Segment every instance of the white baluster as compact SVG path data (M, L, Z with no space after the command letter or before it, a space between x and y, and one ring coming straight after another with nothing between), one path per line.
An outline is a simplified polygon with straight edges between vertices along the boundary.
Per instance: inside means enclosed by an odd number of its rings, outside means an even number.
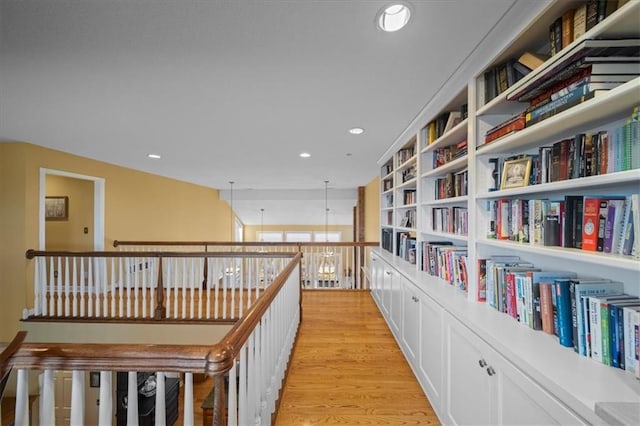
M118 280L117 274L116 263L119 263L120 258L111 258L111 267L110 286L111 298L110 317L115 318L117 314L116 307L116 280Z
M124 273L126 262L126 258L118 258L118 271L119 269L118 278L118 316L122 318L124 315L124 291L125 271Z
M156 258L148 258L149 266L149 277L150 299L150 317L153 317L155 310L156 303L155 299L157 283L156 274Z
M241 425L248 424L248 420L246 415L247 399L247 348L245 343L239 354L239 378L238 401L238 423Z
M112 392L112 373L109 371L101 371L100 374L99 406L99 426L111 426L112 422L113 397Z
M80 290L80 316L83 317L85 316L85 294L86 290L85 283L85 266L84 259L82 256L80 259L80 284L79 282Z
M195 280L194 280L196 285L198 297L198 305L197 318L202 320L203 308L203 304L202 295L203 289L202 280L204 277L204 272L203 265L204 263L202 258L197 258L197 276Z
M184 416L183 423L184 426L194 426L194 412L193 408L194 404L193 391L193 373L185 373L184 377L185 381L184 387L185 387L184 403L184 407L183 416Z
M206 293L206 317L207 319L211 318L211 282L212 276L214 272L212 258L206 258L207 266L207 270Z
M53 370L45 370L41 376L40 405L40 423L44 425L55 424L55 400L54 381Z
M139 281L140 269L139 264L140 266L140 258L134 258L133 272L134 280L134 305L133 303L134 309L134 317L139 319Z
M87 273L88 277L87 284L87 295L88 301L87 299L88 310L87 314L89 317L93 317L93 289L94 279L93 262L93 258L88 257L87 260L87 265L88 269Z
M241 425L238 421L237 391L236 390L236 364L234 361L232 368L228 372L229 376L228 399L228 425Z
M100 264L100 258L93 258L94 270L94 277L95 277L94 281L95 285L94 286L95 296L94 300L95 308L95 316L100 318L101 314L100 294L102 278L101 273L102 270Z
M69 318L70 314L70 277L69 258L65 256L64 271L64 294L65 298L64 303L64 316Z
M72 316L75 317L78 315L78 284L77 257L73 257L72 270L72 295L73 299L72 308Z
M125 283L126 287L126 317L129 318L131 317L131 258L127 257L125 261L125 273L126 279Z
M52 316L55 311L54 291L54 282L55 284L54 273L55 269L54 262L54 258L50 256L49 261L49 279L45 288L44 289L44 296L46 301L47 294L48 292L48 304L44 304L44 310L43 315L48 316Z
M145 258L142 258L140 263L141 267L141 278L142 284L141 282L142 296L142 317L147 319L147 278L148 264Z
M57 257L57 266L56 289L56 296L57 300L55 316L62 316L62 307L63 285L63 278L62 261L61 257Z
M85 371L78 371L74 370L72 374L71 409L70 424L72 426L84 426L84 413L85 409L84 405L85 399L84 395L85 385Z
M195 310L194 301L195 303L195 283L198 278L196 278L195 269L195 263L197 259L193 258L189 258L190 269L190 277L188 285L189 285L189 318L192 319L194 318Z
M161 372L156 372L156 383L155 406L155 426L166 426L166 411L165 388L165 374Z
M181 299L181 318L184 319L186 318L186 296L187 280L188 276L187 271L187 259L183 257L181 264L182 285L181 290L182 290Z
M219 285L220 281L219 276L219 258L215 258L215 267L211 271L212 279L215 279L214 285L215 289L214 298L214 319L219 319Z
M166 314L167 318L171 318L171 288L173 282L173 278L172 271L173 273L172 261L174 261L170 258L165 258L164 266L166 264L166 274L164 274L164 285L166 289L166 298L165 302L166 310ZM162 291L159 288L158 291Z
M109 317L108 293L109 295L108 264L109 259L105 257L101 259L102 281L101 294L103 306L102 312L104 317Z
M236 258L230 259L231 269L229 275L229 287L231 294L231 311L230 318L235 319L235 304L236 282Z
M128 381L127 404L127 425L138 425L138 399L137 376L137 372L128 372Z
M17 369L17 376L16 398L15 415L15 426L26 426L30 425L29 410L29 378L28 380L29 371L24 369Z
M227 299L228 277L228 259L224 257L223 262L222 278L223 284L223 298L222 311L223 309L222 315L222 319L227 319Z
M41 299L43 291L42 290L42 265L42 257L35 257L34 284L34 315L41 315L41 311L42 301Z

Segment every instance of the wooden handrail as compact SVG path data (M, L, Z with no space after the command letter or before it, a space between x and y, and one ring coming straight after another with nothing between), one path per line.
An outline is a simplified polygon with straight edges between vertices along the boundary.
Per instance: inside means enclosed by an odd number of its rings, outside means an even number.
M378 246L380 242L232 242L210 241L122 241L116 240L112 243L114 247L125 246L203 246L244 246L248 247L259 246L297 246L322 247L326 246L345 247L365 247Z
M233 366L234 360L242 347L301 259L301 253L289 254L293 258L253 305L245 313L220 342L212 345L164 345L142 344L74 344L48 343L25 343L15 352L10 364L19 368L129 371L169 371L203 373L214 375L224 374Z
M126 257L155 257L159 258L168 257L196 257L215 258L226 257L245 258L250 257L254 258L265 257L271 258L278 257L293 257L296 253L286 252L210 252L206 251L200 252L159 251L138 251L134 252L112 251L88 251L84 252L64 251L41 251L30 249L25 252L26 259L32 259L35 257L107 257L119 258Z
M0 353L0 400L3 394L5 386L12 368L12 364L11 360L19 349L25 338L27 333L26 331L19 331L13 339Z

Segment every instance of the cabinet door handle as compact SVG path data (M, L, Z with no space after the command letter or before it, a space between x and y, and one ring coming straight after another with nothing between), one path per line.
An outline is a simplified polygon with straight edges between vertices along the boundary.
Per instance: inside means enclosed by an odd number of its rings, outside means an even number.
M479 366L482 368L485 368L483 367L487 366L487 362L483 359L481 359L477 362L479 362Z
M489 366L486 370L488 375L491 376L495 375L496 373L494 369L492 368L494 367Z

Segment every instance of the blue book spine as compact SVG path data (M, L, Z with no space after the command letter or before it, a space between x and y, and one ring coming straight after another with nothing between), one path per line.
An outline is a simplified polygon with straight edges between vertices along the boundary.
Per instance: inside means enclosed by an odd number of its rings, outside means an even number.
M620 368L620 337L618 323L618 313L622 311L622 309L612 305L609 310L609 325L611 348L611 364L613 367Z
M567 279L555 280L556 297L558 330L559 342L562 346L573 348L573 330L571 314L570 289L570 281Z

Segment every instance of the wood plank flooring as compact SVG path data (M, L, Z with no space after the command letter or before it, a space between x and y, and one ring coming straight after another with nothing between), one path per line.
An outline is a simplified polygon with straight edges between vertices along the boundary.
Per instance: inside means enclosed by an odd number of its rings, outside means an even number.
M303 291L303 317L297 343L284 389L276 421L277 426L301 425L368 424L440 424L436 416L369 293L364 291L324 291Z

